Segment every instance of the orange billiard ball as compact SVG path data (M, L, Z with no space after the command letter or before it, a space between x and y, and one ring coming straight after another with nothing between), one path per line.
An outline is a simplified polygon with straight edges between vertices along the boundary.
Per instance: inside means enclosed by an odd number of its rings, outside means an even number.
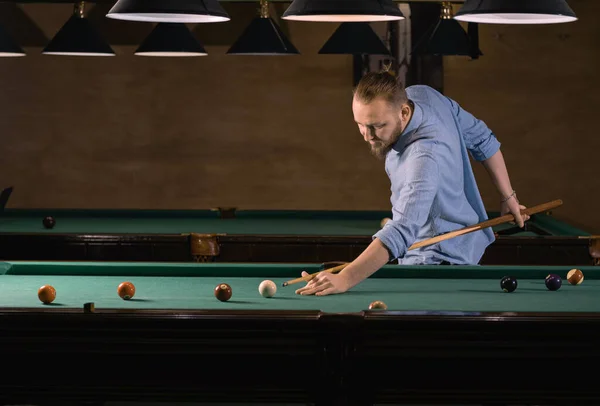
M216 298L221 301L227 301L231 298L232 294L232 290L230 286L225 283L221 283L215 287L214 293Z
M130 282L123 282L118 286L117 290L118 294L122 299L127 300L132 299L135 294L135 286Z
M572 269L568 272L567 277L567 279L570 284L574 285L578 285L582 283L584 279L584 276L581 270L577 269Z
M42 285L38 290L38 297L41 302L45 304L49 304L53 302L55 300L56 296L56 292L55 288L50 285Z

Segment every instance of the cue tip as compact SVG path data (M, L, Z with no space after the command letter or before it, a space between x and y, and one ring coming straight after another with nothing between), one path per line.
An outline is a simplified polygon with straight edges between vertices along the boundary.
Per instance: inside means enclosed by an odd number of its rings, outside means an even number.
M282 285L284 287L288 286L288 282L283 282Z

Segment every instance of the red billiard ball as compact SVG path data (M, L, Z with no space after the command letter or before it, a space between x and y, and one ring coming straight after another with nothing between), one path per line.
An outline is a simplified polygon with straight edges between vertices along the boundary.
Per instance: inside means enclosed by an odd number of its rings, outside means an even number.
M127 300L132 299L135 294L135 286L130 282L121 282L123 283L119 284L117 290L118 294L122 299Z
M55 223L55 219L51 216L46 216L43 220L43 224L45 228L50 229L54 227L56 222Z
M56 296L56 292L55 288L50 285L42 285L38 290L38 297L41 302L45 304L49 304L53 302L55 300Z
M215 287L214 293L216 298L221 301L227 301L231 298L232 294L232 290L230 286L225 283L221 283Z

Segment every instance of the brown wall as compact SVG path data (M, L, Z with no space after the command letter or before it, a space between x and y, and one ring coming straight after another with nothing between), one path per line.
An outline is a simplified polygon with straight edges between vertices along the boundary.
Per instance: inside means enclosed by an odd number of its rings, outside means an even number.
M0 60L0 120L3 142L0 187L12 185L16 188L9 207L120 208L203 208L232 205L250 209L389 209L389 184L381 163L370 156L351 118L352 57L317 55L318 50L336 28L335 23L281 23L303 55L287 57L248 57L224 55L227 49L253 15L254 9L238 5L226 7L239 17L227 26L198 27L196 33L210 54L206 57L183 59L135 57L135 43L146 36L149 24L97 20L119 56L107 58L74 58L42 56L40 46L27 46L28 57ZM445 92L494 128L503 146L515 188L524 204L532 205L561 197L566 203L555 215L592 232L600 232L600 215L594 208L597 194L594 156L599 145L594 121L600 81L595 74L597 70L600 4L592 1L570 0L581 19L578 23L552 26L481 26L481 48L485 55L476 62L454 57L445 59ZM50 39L68 17L71 6L34 4L20 7ZM498 197L480 167L475 168L488 209L496 211ZM117 33L126 32L127 39L120 42ZM273 8L281 13L283 4Z
M592 232L599 233L600 227L598 163L597 159L600 142L596 128L597 109L600 105L600 79L597 74L600 63L600 2L585 0L568 0L580 19L575 23L532 26L480 25L480 48L485 55L475 62L461 58L447 58L445 62L445 93L461 102L463 106L484 120L495 131L503 146L513 185L523 203L531 205L562 198L564 206L555 211L555 215ZM486 205L493 208L497 199L485 173L479 166L477 173Z

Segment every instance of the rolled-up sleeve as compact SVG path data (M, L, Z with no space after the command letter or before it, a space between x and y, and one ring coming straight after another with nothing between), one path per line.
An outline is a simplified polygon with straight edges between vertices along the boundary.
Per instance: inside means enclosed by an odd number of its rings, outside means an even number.
M439 177L438 166L433 151L429 149L419 149L411 152L406 170L404 174L404 180L395 192L397 199L393 204L393 220L388 222L382 229L375 234L372 238L378 238L387 248L392 259L403 257L407 250L416 240L419 231L427 221L438 189ZM392 173L392 188L396 187L394 183Z
M449 98L446 98L450 103L466 146L473 157L476 161L483 161L488 159L494 155L500 148L500 144L495 135L483 121L475 117L470 113L465 110L456 102Z

